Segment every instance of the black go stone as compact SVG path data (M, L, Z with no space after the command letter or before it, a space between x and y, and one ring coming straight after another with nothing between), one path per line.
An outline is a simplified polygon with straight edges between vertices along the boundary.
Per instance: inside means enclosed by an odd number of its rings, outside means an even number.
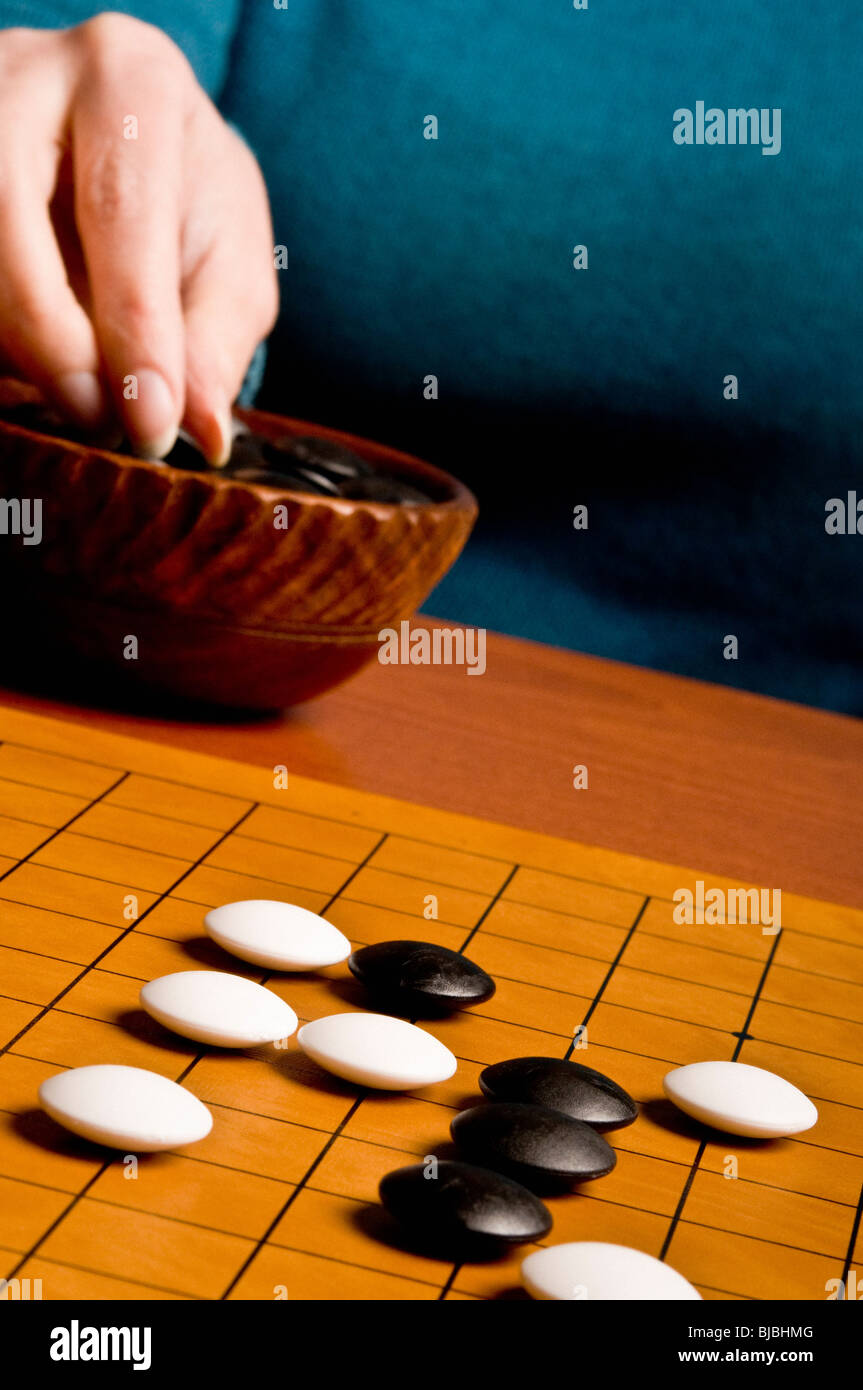
M459 953L439 945L409 940L393 940L362 947L348 958L349 969L375 999L390 1009L414 1017L451 1012L487 1001L495 993L495 982L485 971Z
M352 451L329 440L315 436L286 436L273 440L242 427L237 427L230 458L221 472L221 476L259 485L345 499L402 505L429 504L430 497L412 484L398 477L377 470ZM70 441L100 447L99 441L39 403L22 402L0 409L0 419L34 431ZM162 463L186 472L211 472L196 445L181 435ZM128 442L113 446L112 452L130 453Z
M297 465L320 473L337 482L353 480L362 476L372 476L373 470L367 462L352 451L331 441L314 436L285 436L275 441L266 443L265 452L269 460L278 468L280 460L287 458L290 466Z
M352 500L362 500L402 505L413 504L428 504L430 497L398 477L384 474L374 474L366 478L359 478L342 486L340 493L342 497Z
M384 502L391 504L426 503L431 500L414 486L395 476L375 471L366 461L352 451L332 441L314 436L286 436L274 441L264 441L262 446L267 469L291 479L285 486L299 486L304 490L348 499Z
M196 472L209 471L197 446L189 439L179 436L169 453L160 461L171 467L188 472ZM129 446L124 441L116 452L129 453Z
M497 1253L502 1246L539 1240L552 1229L552 1217L544 1203L522 1185L498 1173L458 1161L436 1160L434 1168L427 1161L395 1170L381 1180L379 1191L382 1205L403 1227L427 1248L456 1257L485 1256Z
M636 1119L638 1111L635 1102L616 1082L601 1073L581 1064L556 1058L540 1057L521 1057L500 1062L488 1067L480 1074L479 1084L483 1094L493 1100L541 1105L586 1123L599 1130L610 1130L628 1125Z
M535 1191L557 1191L570 1185L604 1176L614 1168L617 1156L607 1141L590 1126L581 1121L539 1105L501 1102L479 1105L456 1116L451 1125L452 1137L460 1153L466 1160L505 1174Z

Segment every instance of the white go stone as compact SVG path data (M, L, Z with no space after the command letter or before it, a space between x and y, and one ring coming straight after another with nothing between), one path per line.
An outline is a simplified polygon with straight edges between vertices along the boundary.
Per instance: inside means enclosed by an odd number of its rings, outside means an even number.
M448 1079L456 1072L456 1058L437 1038L412 1024L388 1015L360 1012L352 1012L328 1016L304 1024L296 1036L303 1051L321 1066L339 1077L358 1084L384 1090L414 1089Z
M212 1129L212 1116L207 1107L190 1092L165 1076L143 1069L123 1065L99 1064L70 1069L46 1079L39 1087L39 1103L52 1118L75 1134L98 1143L136 1153L171 1149L203 1139Z
M272 991L241 976L222 972L201 970L175 973L160 977L143 986L140 992L140 1004L157 1021L175 1032L200 1042L227 1048L242 1048L288 1038L296 1030L298 1019L292 1008Z
M223 949L242 959L274 970L291 972L312 970L333 965L345 960L351 952L351 944L339 930L320 916L299 906L275 900L247 900L227 904L209 911L203 920L207 932Z
M686 1301L701 1300L701 1295L683 1276L663 1262L641 1251L616 1244L597 1242L571 1242L552 1246L530 1253L521 1264L521 1282L532 1297L539 1300L632 1301Z
M810 1129L818 1119L817 1108L801 1091L780 1076L761 1068L733 1061L710 1061L686 1065L671 1071L665 1076L663 1084L666 1096L680 1109L693 1118L718 1129L741 1136L768 1138L788 1136Z

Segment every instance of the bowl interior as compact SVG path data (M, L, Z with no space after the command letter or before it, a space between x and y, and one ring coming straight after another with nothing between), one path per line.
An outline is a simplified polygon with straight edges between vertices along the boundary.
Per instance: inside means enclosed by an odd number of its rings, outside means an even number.
M312 435L332 442L352 451L376 469L420 486L432 504L476 508L476 501L468 489L452 475L418 458L373 441L314 423L273 415L265 412L236 408L234 414L252 430L273 441L286 437L299 438ZM304 492L291 486L282 490L305 496L318 495ZM381 506L421 506L425 504L401 503L380 503ZM264 486L259 484L248 484L254 487Z

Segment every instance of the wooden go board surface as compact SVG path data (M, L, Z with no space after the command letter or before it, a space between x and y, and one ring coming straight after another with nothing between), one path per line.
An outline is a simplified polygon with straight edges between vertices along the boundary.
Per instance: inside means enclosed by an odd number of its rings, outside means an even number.
M699 873L300 778L276 791L271 768L253 768L6 710L0 718L0 1277L41 1279L44 1299L296 1299L467 1300L516 1296L522 1247L511 1259L456 1267L405 1248L375 1201L384 1173L431 1153L446 1154L451 1116L478 1095L478 1071L493 1061L528 1053L565 1056L585 1024L576 1058L612 1075L642 1103L637 1123L609 1136L619 1155L613 1174L551 1203L555 1225L549 1240L595 1239L624 1243L666 1258L710 1299L826 1299L828 1286L863 1259L860 1211L863 1144L863 912L783 894L782 931L770 937L757 926L678 926L672 921L672 893L702 877L710 887L743 887ZM282 897L324 914L356 944L414 936L462 949L497 978L497 993L487 1005L428 1026L460 1059L453 1080L408 1096L369 1094L328 1077L291 1046L233 1053L197 1047L156 1026L137 1006L140 985L157 975L193 967L244 971L284 995L303 1020L364 1005L345 965L314 975L272 977L221 953L202 932L204 910L227 900ZM36 1108L37 1085L58 1069L101 1061L147 1067L180 1082L212 1108L212 1135L181 1153L141 1156L137 1164L66 1134ZM767 1143L720 1136L690 1123L662 1099L662 1076L672 1065L731 1057L777 1071L814 1098L820 1123L800 1138Z

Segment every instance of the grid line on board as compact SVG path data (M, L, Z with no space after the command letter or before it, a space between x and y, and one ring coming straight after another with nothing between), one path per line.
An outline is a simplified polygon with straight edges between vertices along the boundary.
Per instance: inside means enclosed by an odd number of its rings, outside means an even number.
M697 983L709 988L721 989L725 992L740 993L742 997L750 998L747 991L729 991L725 986L716 986L697 980L692 980L690 976L671 975L658 971L649 971L643 967L637 967L641 973L652 974L662 979L676 980L682 983ZM826 980L846 985L847 981L840 977L827 975L822 972L805 971L801 967L784 965L782 969L795 975L804 975L811 979ZM587 955L583 952L545 944L542 949L577 959L592 960L602 960L605 958ZM510 934L491 930L485 925L485 935L532 947L535 943L526 938L515 937ZM734 953L719 951L714 947L695 947L715 954L730 955L739 960L749 961L753 958ZM648 938L677 944L674 940L643 929L639 934L641 938ZM843 1016L831 1014L820 1011L808 1009L807 1012L819 1013L825 1017L837 1018L841 1021L859 1022L859 1019L847 1019ZM348 901L374 908L380 905L363 899L350 897ZM792 1008L799 1007L780 1000L775 1000L776 1006ZM441 925L458 929L458 924L439 919ZM143 933L159 939L171 939L161 937L158 932ZM615 927L612 923L595 922L596 925ZM564 913L559 914L565 921L569 920ZM178 901L191 902L191 900L178 898ZM580 919L591 921L596 919ZM193 903L194 907L201 905ZM860 968L863 970L863 961Z
M135 918L125 930L91 962L21 1030L0 1049L0 1055L11 1049L48 1013L53 1010L64 996L98 966L98 962L110 953L119 942L133 930L140 918ZM35 1256L41 1246L68 1217L98 1179L114 1161L108 1157L79 1192L75 1193L72 1200L26 1253L15 1267L10 1277L14 1278L29 1260ZM254 804L239 817L235 825L224 833L222 840L226 840L254 809ZM92 799L90 806L97 804L103 798L99 796ZM153 903L140 916L144 917L157 904ZM129 774L124 772L115 785L119 785ZM179 882L198 864L194 864L182 875ZM168 890L158 898L157 902L168 896Z
M354 867L339 890L335 892L321 910L321 916L325 914L356 875L382 846L387 838L387 834L385 831L380 838L362 861ZM180 1084L185 1080L197 1064L209 1053L209 1049L203 1047L190 1062L188 1066L177 1079ZM265 985L279 972L267 971L262 978L261 983Z
M638 893L637 889L623 888L618 884L609 884L602 880L592 879L572 874L557 868L555 872L557 876L588 886L594 886L609 890ZM197 782L190 782L164 776L160 773L152 775L152 780L164 783L168 783L191 790L202 790ZM93 766L116 772L125 771L126 776L142 777L147 775L121 769L111 765L80 758L69 756L67 760L88 763ZM331 821L334 825L351 826L355 823L338 817L309 811L310 818ZM845 941L841 938L829 938L804 932L795 927L786 929L798 935L809 936L817 940L831 940L841 945L853 944ZM40 753L46 752L36 746L10 741L0 741L0 747L20 748ZM511 860L485 853L474 857L501 863L510 863ZM425 840L417 836L411 836L415 841L433 848L439 848L439 842L435 840ZM675 900L653 892L650 896L658 903L670 903ZM365 825L364 828L383 834L399 833L377 826ZM30 786L34 789L51 790L42 784L25 782L20 784ZM235 799L241 799L230 793L217 792L213 793L228 799L233 795ZM261 804L275 810L280 808L269 802L262 802ZM47 756L54 758L64 756L47 751ZM0 782L13 779L5 778L0 770ZM532 867L525 860L524 867ZM859 944L863 949L863 941ZM195 822L181 822L191 824Z
M859 943L849 942L843 938L831 937L820 934L808 933L797 927L782 928L786 933L820 942L826 942L851 949L863 949L863 942ZM603 881L570 874L558 869L554 873L560 877L582 885L602 888L609 891L626 892L636 892L637 890L623 888L618 884L610 884ZM353 828L355 823L338 817L323 815L318 812L292 812L292 814L299 815L307 814L311 819L326 820L333 824ZM167 778L160 775L152 779L163 783L171 782L175 785L192 790L199 790L196 784ZM437 842L413 835L408 837L413 843L425 845L434 848L438 847ZM166 816L160 811L160 818L175 819L178 824L202 828L199 822L189 821L182 818ZM512 862L497 856L485 854L475 857L502 864ZM669 904L675 900L653 892L649 895L657 903ZM41 783L17 782L17 785L27 786L34 790L52 790ZM277 848L282 847L279 842L271 841L257 837L243 837L253 839L256 843L269 844ZM5 746L31 749L33 751L42 751L30 745L16 744L9 742ZM394 833L389 831L381 831L380 827L365 825L364 828L385 835ZM511 902L525 906L534 906L527 900L512 898ZM144 774L126 772L120 780L122 781L131 776L144 776ZM120 770L100 763L94 763L90 765L106 768L111 771ZM540 872L549 872L525 861L522 867L535 867ZM673 940L675 938L665 938L654 932L644 932L659 939ZM41 826L42 822L28 821L15 817L23 823ZM230 800L231 794L219 792L213 793ZM278 810L272 803L260 803L260 805L266 805L269 809ZM73 819L91 808L88 806L81 809ZM0 776L0 782L17 780ZM104 843L122 844L122 842L105 840ZM103 795L108 796L114 788L109 788ZM820 976L822 972L802 972ZM76 757L70 761L88 761ZM88 836L84 838L102 839L102 837ZM296 885L285 883L285 887L295 887ZM712 946L708 949L722 950L718 947ZM543 906L544 911L555 911ZM612 927L615 923L603 923ZM51 758L60 756L51 753ZM5 745L0 740L0 748ZM1 880L6 874L0 874ZM568 914L560 913L565 918ZM322 856L334 858L338 856ZM732 955L737 953L727 952Z
M51 864L36 865L52 872L62 873L114 887L124 886L114 879L103 878L90 872L72 870L65 867ZM783 936L804 936L819 943L834 944L850 950L862 949L855 945L839 939L819 936L800 932L796 929L782 927ZM244 870L242 876L249 879L255 879L294 891L309 891L307 887L269 875L265 876ZM389 877L423 882L430 888L456 889L460 891L473 891L461 889L459 885L447 884L428 879L417 880L417 876L402 872L396 873L389 869L377 871L385 873ZM172 855L161 855L160 857L174 862L187 864L187 868L177 881L178 883L184 880L191 869L202 867L207 855L220 846L214 843L199 859L190 864L189 860ZM12 864L10 868L0 873L0 882L4 881L16 870L26 863L31 862L32 855L41 852L43 846L39 845L29 854ZM803 974L813 979L841 979L821 972L803 970L799 967L783 965L782 969L791 970L798 974ZM506 900L510 905L536 908L544 912L549 910L542 905L511 897ZM736 953L720 951L713 946L704 946L700 945L695 949L702 949L744 960L753 960L752 956L743 956ZM95 837L83 836L79 838L92 839L96 842L121 848L138 848ZM620 930L617 923L587 918L581 918L579 914L579 920L587 921L616 930ZM640 935L677 944L675 939L664 937L657 933L645 931ZM554 949L563 955L573 955L577 956L581 954L561 947L547 947L544 949ZM365 906L377 907L382 905L358 898L350 898L349 900ZM337 859L331 856L321 856L314 852L307 853L313 853L315 858L327 858L339 863L351 863L352 861ZM67 827L63 826L53 835L48 837L47 843L66 831ZM209 906L209 903L192 899L179 899L193 903L197 906ZM518 941L520 939L497 932L492 934L508 940ZM24 901L2 895L4 900L28 905ZM231 873L236 871L226 869L219 865L213 866L219 872ZM567 921L573 920L569 915L561 912L555 914ZM684 977L666 976L666 978L675 978L691 983L697 983ZM125 885L132 887L137 887L142 891L152 891L141 885ZM440 923L458 928L458 923L443 921ZM606 888L610 891L618 891L611 885L598 885ZM650 901L671 901L659 899L651 894ZM703 987L711 987L708 982L699 981ZM274 845L275 848L293 848L289 846ZM388 834L384 831L382 839L388 838ZM748 997L743 991L731 991L736 992ZM861 959L861 970L863 970L863 959ZM840 980L844 985L849 981ZM88 917L81 920L93 920ZM842 1017L824 1014L824 1016ZM663 972L652 972L661 975ZM146 851L152 855L154 851ZM529 866L519 865L520 868Z
M569 1060L573 1051L579 1044L591 1017L603 994L624 951L644 912L649 901L649 897L645 897L616 955L610 965L586 1011L584 1019L573 1031L573 1038L565 1050L564 1060ZM447 1294L454 1285L462 1265L456 1264L441 1293L441 1299L445 1299ZM514 868L507 882L511 880L515 872Z
M212 1232L213 1234L231 1236L237 1233L225 1227L209 1224L199 1221L192 1221L187 1217L175 1216L160 1212L160 1219L166 1220L182 1225L188 1225ZM16 1183L25 1188L32 1187L39 1187L43 1190L60 1194L66 1196L70 1195L63 1188L50 1187L44 1184L35 1184L23 1178L3 1178L8 1182ZM583 1200L616 1207L629 1205L611 1201L594 1192L581 1194ZM768 1243L785 1244L787 1248L800 1250L806 1253L829 1256L830 1252L822 1248L814 1249L810 1246L792 1245L785 1242L768 1241ZM728 1231L728 1227L699 1220L696 1224L719 1235ZM209 1166L225 1167L210 1159L202 1159L192 1154L182 1155L187 1161L205 1164ZM326 1196L339 1197L341 1193L316 1185L314 1191ZM90 1197L89 1200L109 1206L125 1208L123 1206L106 1198ZM856 1217L857 1208L851 1203L836 1203L831 1204L842 1208ZM393 1149L392 1151L407 1157L411 1156L403 1150ZM345 1123L350 1119L356 1107L356 1102L351 1112L345 1117ZM133 1207L137 1211L146 1213L148 1209L144 1207ZM338 1136L337 1133L325 1135L329 1141ZM632 1205L629 1209L633 1211L644 1210ZM620 1147L617 1152L634 1152ZM228 1169L224 1170L243 1173L245 1170ZM856 1235L857 1228L852 1225L852 1236ZM752 1236L752 1239L766 1240L769 1238ZM688 1169L689 1165L677 1164L675 1166ZM313 1175L311 1171L307 1176L307 1183ZM662 1212L652 1212L653 1215L662 1216ZM360 1140L356 1142L361 1144L371 1142ZM661 1160L672 1164L674 1160ZM832 1199L821 1199L826 1202ZM326 1134L325 1130L320 1133Z
M56 1007L60 1000L84 978L87 974L98 966L99 961L104 958L161 902L169 896L173 888L183 881L195 868L199 867L206 855L202 855L199 859L189 866L170 888L159 894L155 902L149 905L139 916L135 917L125 929L121 929L120 935L101 952L68 984L45 1006L42 1011L5 1044L0 1049L0 1056L15 1045L43 1016ZM255 806L251 806L239 819L237 824L241 824ZM235 827L231 827L222 837L222 841L227 839ZM92 804L96 804L97 797ZM16 868L22 865L17 863Z
M707 1146L707 1139L701 1139L693 1163L674 1213L660 1253L660 1260L666 1258L677 1227L680 1221ZM781 937L781 929L773 938L769 953L754 993L747 1016L730 1060L737 1061L747 1038L749 1025L751 1023Z
M863 1182L861 1182L861 1188L849 1238L847 1252L842 1272L842 1283L847 1292L849 1275L853 1265L858 1236L861 1229L861 1219L863 1219Z

